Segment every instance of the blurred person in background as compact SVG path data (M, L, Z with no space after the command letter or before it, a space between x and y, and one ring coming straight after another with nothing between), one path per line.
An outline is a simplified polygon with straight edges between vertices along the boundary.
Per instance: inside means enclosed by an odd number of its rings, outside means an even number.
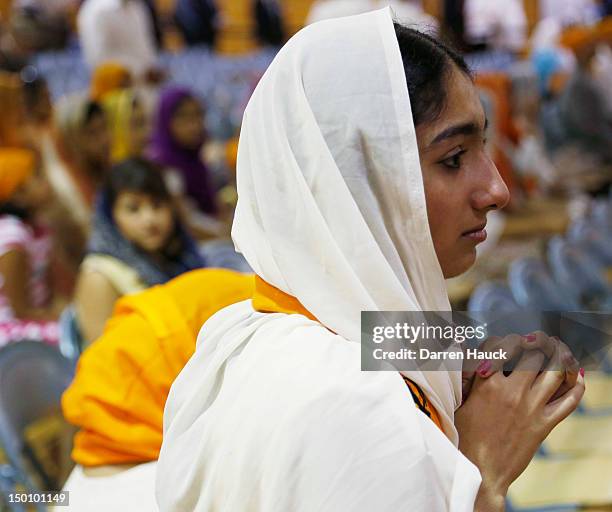
M77 22L79 36L85 59L90 68L94 69L101 64L110 61L122 63L131 73L135 81L158 82L162 74L157 66L157 48L154 29L149 9L143 0L85 0L78 13Z
M12 148L0 148L0 345L21 339L35 339L52 343L57 343L57 327L55 323L63 306L63 300L54 300L49 269L51 263L53 244L51 228L45 222L45 208L51 199L50 188L39 166L36 154L29 150Z
M539 0L539 20L551 19L555 20L562 28L578 25L590 25L598 21L601 17L601 8L597 0Z
M253 8L255 23L255 37L259 44L263 46L280 47L284 43L286 38L282 10L277 0L256 0L253 4Z
M46 81L33 66L26 66L20 73L23 84L23 97L25 108L23 122L29 145L36 148L41 158L41 166L53 192L53 198L45 212L48 220L53 227L56 244L61 250L61 258L56 258L54 272L62 293L68 296L72 294L78 268L83 256L90 221L87 206L81 199L75 182L60 159L53 139L54 129L54 111Z
M607 98L611 111L612 109L612 18L608 18L600 22L595 28L595 35L597 42L593 63L593 76L600 90Z
M23 82L19 73L3 71L0 72L0 146L15 147L19 147L29 144L28 135L25 122L27 116Z
M74 2L63 2L59 0L20 0L13 2L10 22L13 33L20 47L30 55L36 52L64 49L71 35L71 10L74 6Z
M57 144L59 156L64 167L63 171L72 181L77 192L74 198L67 197L62 199L85 211L85 217L89 220L95 193L104 180L110 164L110 136L107 121L102 106L97 102L90 100L86 95L75 95L64 98L57 104L55 126L57 134ZM79 219L83 216L79 211Z
M132 86L132 78L129 69L119 62L108 61L96 66L92 74L90 86L90 96L92 100L99 101L107 94L113 91L128 88Z
M464 6L465 0L444 0L443 12L444 20L443 22L447 37L452 41L456 48L463 49L465 45L465 39Z
M154 39L158 50L163 50L163 34L160 17L158 12L156 0L143 0L146 7L149 13Z
M522 0L465 0L464 7L465 37L466 41L474 50L498 50L516 53L523 49L527 41L527 19Z
M218 9L214 0L177 0L174 13L174 20L186 44L190 46L201 45L214 49L221 21Z
M554 49L561 59L564 69L570 72L575 68L576 62L571 53L561 45L560 41L563 31L569 27L595 24L601 17L601 10L596 0L539 0L539 19L532 32L530 39L530 45L533 51L541 51L545 49Z
M75 307L79 326L86 341L91 342L101 334L106 321L111 314L115 301L121 296L140 291L150 286L163 283L187 271L203 267L204 262L191 238L181 224L160 170L154 165L142 159L131 158L113 167L108 176L97 203L87 255L81 266L75 297Z
M126 89L111 92L103 97L102 102L108 121L111 137L111 162L115 164L128 158L143 156L144 152L149 141L151 125L143 104L134 89Z
M171 87L163 91L159 100L150 144L146 155L163 168L169 188L174 197L179 198L183 217L197 238L207 238L224 234L227 229L218 220L217 190L209 169L203 159L203 148L206 141L203 106L192 91L183 87Z
M609 88L599 82L596 76L595 56L598 42L596 34L590 27L576 27L563 32L562 43L573 50L578 65L570 77L560 95L544 107L542 114L542 124L548 149L555 158L562 157L566 151L576 151L583 156L575 160L587 162L593 167L612 166L612 107L606 92Z
M203 269L186 273L166 283L120 299L102 334L80 357L75 378L62 397L62 410L67 421L79 428L74 440L72 458L77 464L64 486L71 494L71 507L89 512L113 510L119 502L124 510L155 510L154 489L155 464L162 442L164 404L172 383L194 352L197 335L203 323L213 314L224 307L253 297L254 276L220 269Z
M28 66L22 70L20 74L23 84L23 93L26 118L30 124L44 131L50 129L53 118L53 107L51 97L46 79L32 66Z

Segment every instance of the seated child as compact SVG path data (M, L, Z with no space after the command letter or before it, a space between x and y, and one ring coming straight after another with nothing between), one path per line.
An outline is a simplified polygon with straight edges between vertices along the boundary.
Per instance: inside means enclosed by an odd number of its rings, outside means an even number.
M75 299L75 306L78 322L85 340L91 342L100 335L117 299L123 295L133 293L153 285L163 283L187 271L203 267L204 263L193 241L181 225L160 171L152 164L142 159L134 158L120 163L110 171L97 203L87 255L80 268Z
M0 347L8 342L30 339L44 341L55 344L58 338L56 321L63 305L53 302L48 269L51 261L52 245L51 231L42 221L43 213L51 198L50 188L38 165L36 154L26 149L2 148L0 152Z

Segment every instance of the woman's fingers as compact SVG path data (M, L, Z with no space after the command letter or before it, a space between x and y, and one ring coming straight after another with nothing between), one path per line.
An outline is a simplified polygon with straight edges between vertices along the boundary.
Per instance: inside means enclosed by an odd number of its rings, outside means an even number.
M518 386L523 392L530 388L538 376L543 367L546 357L542 351L538 350L527 350L523 352L519 361L508 378L510 382L511 382Z
M564 381L555 391L549 399L554 400L572 388L576 383L578 375L579 366L568 347L558 337L550 337L540 330L525 336L514 334L509 335L503 338L495 336L488 338L478 349L482 352L496 352L502 348L506 354L506 359L497 359L477 361L473 360L466 360L462 374L462 382L463 400L465 401L473 386L475 376L485 379L503 370L505 364L520 357L509 378L524 392L531 387L541 371L550 371L554 369L553 365L544 366L546 360L556 360L558 365L565 366ZM546 381L557 381L558 377Z
M523 348L526 350L531 350L538 349L543 352L547 358L553 357L552 356L558 348L559 343L558 338L550 337L545 333L541 331L536 331L523 337Z
M557 338L559 342L560 359L560 363L565 369L565 380L555 393L550 400L551 401L555 400L564 394L576 385L580 369L578 361L576 360L568 346L562 342Z
M562 361L568 357L568 348L556 340L557 342L557 347L554 353L552 354L546 367L533 384L532 396L538 405L544 404L550 401L562 386L566 380L567 369Z
M517 334L512 334L503 338L495 336L490 337L477 349L482 352L496 352L502 348L506 355L505 359L500 359L484 360L478 363L475 373L482 378L486 378L495 373L503 370L504 365L520 355L523 350L524 338Z
M579 374L575 386L563 395L545 406L544 413L544 417L549 423L549 432L559 423L569 416L577 407L585 392L585 383L584 376Z

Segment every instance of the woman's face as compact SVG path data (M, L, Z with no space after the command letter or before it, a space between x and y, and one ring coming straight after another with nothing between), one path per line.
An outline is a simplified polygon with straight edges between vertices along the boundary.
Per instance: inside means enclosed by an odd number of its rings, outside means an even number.
M170 122L170 133L175 142L180 146L185 148L194 150L199 149L203 141L204 135L204 124L203 111L199 102L192 98L186 98L177 105Z
M144 108L137 100L134 104L129 124L130 128L130 154L133 156L138 156L142 155L148 142L150 133L150 124Z
M454 277L466 271L475 261L477 245L486 239L485 228L487 213L492 210L503 208L509 200L509 192L485 148L486 119L477 91L470 79L458 70L453 70L447 85L447 106L437 120L417 126L416 130L426 198L429 224L437 256L445 278Z
M170 202L156 199L147 194L140 192L124 191L119 194L113 207L112 213L114 221L124 238L133 243L146 252L153 253L160 251L164 248L172 232L174 224L174 216Z

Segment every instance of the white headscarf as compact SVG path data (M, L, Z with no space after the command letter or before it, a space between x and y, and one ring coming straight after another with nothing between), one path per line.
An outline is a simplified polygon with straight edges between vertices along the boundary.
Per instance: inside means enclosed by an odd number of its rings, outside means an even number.
M365 310L450 310L444 282L429 230L419 156L405 74L389 8L374 12L316 23L302 30L282 49L258 85L245 112L238 154L238 202L232 234L236 246L261 278L299 300L321 323L297 315L257 313L248 301L224 309L204 324L195 354L172 387L164 416L164 438L158 470L157 494L161 510L255 510L260 511L361 510L471 510L480 481L477 469L458 452L453 416L462 396L459 372L410 372L407 376L420 385L439 413L448 439L414 405L403 381L396 372L360 373L360 311Z

